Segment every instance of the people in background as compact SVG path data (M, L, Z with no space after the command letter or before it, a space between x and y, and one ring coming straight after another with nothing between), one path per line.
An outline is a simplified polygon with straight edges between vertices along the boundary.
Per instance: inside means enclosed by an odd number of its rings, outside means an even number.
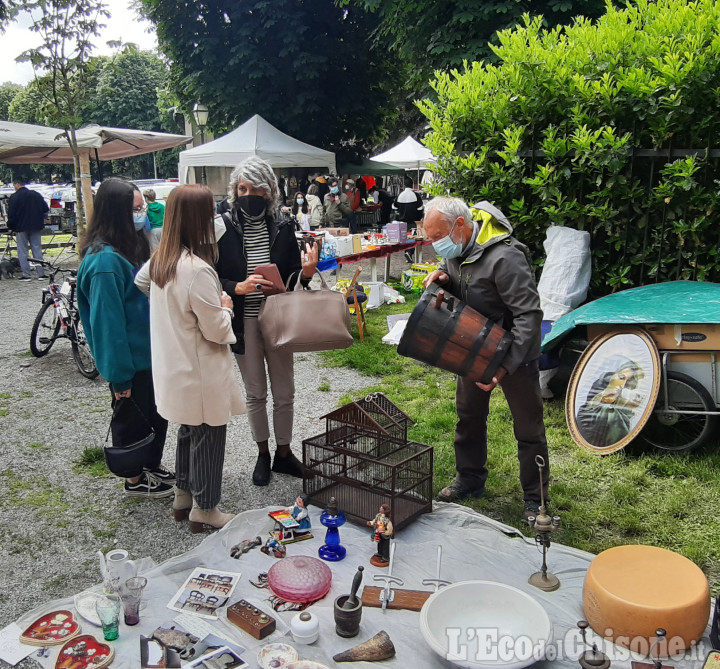
M423 213L424 209L422 200L419 194L413 190L413 182L411 178L406 176L404 179L404 189L398 196L395 201L394 205L397 210L397 220L408 223L408 228L415 227L415 224L423 219Z
M347 179L345 183L345 192L348 198L348 202L351 210L347 217L347 223L351 234L357 233L356 212L359 210L362 203L362 199L361 192L356 187L355 181L352 179Z
M309 187L307 195L308 205L310 209L310 226L311 230L315 230L324 224L325 216L324 206L319 195L319 187L315 184L313 184Z
M381 188L376 184L369 189L369 194L373 196L376 202L382 205L380 213L380 221L381 225L385 225L390 221L390 217L394 200L394 198L385 190Z
M189 518L190 530L197 533L206 525L221 529L234 515L219 511L227 425L232 415L245 413L245 405L233 370L232 355L228 345L237 342L232 328L233 312L231 298L222 290L214 265L218 255L213 221L214 207L212 192L203 185L182 185L173 190L168 199L167 220L159 247L137 275L136 285L150 297L150 319L153 376L159 413L170 421L179 423L176 456L176 486L173 508L176 521Z
M318 259L317 246L307 246L301 255L291 222L278 215L279 195L277 180L270 165L254 155L241 163L231 173L227 200L231 210L223 214L226 231L218 243L219 253L217 269L223 289L232 296L234 315L233 327L237 341L232 347L244 382L251 432L259 450L252 477L253 484L260 486L268 485L272 471L298 477L303 477L302 464L291 451L294 405L293 354L285 351L271 351L266 348L258 322L258 316L267 291L273 283L253 271L259 265L270 263L275 264L287 289L294 289L298 281L306 287L314 274ZM276 449L272 465L269 447L270 432L267 410L267 378L268 374L273 401L273 427Z
M517 441L520 478L524 499L523 520L538 514L541 498L541 487L535 457L540 456L549 464L539 380L538 360L540 353L542 310L526 247L512 237L513 228L503 213L488 202L482 202L475 206L477 221L465 203L457 198L435 198L428 203L425 219L425 235L432 241L435 252L443 258L438 270L431 272L425 280L425 287L436 281L491 321L500 324L513 335L513 340L492 382L485 384L458 377L456 393L457 423L454 444L457 474L454 481L437 495L440 501L452 502L482 496L487 478L487 423L491 391L499 384L508 403L513 420L514 435ZM543 470L543 490L546 500L549 470L547 465Z
M156 248L159 243L162 230L165 211L165 205L161 202L157 201L156 196L156 192L152 189L147 189L142 192L147 208L147 212L150 228L151 248Z
M331 179L329 182L330 189L324 200L325 216L327 225L333 227L343 227L346 223L350 214L352 213L348 196L344 193L340 192L340 187L338 179Z
M157 412L151 368L149 309L147 297L138 290L134 282L136 271L150 256L149 244L142 231L145 224L144 217L134 216L133 209L136 191L130 183L116 178L108 178L101 184L95 197L93 213L78 248L81 260L77 276L77 292L78 306L85 334L99 371L110 384L113 405L122 398L131 398L154 431L154 438L143 450L143 466L136 472L129 472L124 484L125 493L132 496L165 497L173 494L175 474L161 466L168 422Z
M28 249L30 249L33 259L42 260L42 232L48 219L49 208L43 197L39 192L31 190L26 187L26 179L21 173L17 172L13 174L13 184L15 191L8 200L7 221L8 229L15 234L18 257L22 274L18 280L25 282L31 281L30 272L30 263L28 259ZM38 280L45 280L45 275L43 269L40 265L35 265Z
M304 193L298 191L293 198L293 204L291 210L293 216L295 216L301 229L306 231L310 231L311 208L307 199Z

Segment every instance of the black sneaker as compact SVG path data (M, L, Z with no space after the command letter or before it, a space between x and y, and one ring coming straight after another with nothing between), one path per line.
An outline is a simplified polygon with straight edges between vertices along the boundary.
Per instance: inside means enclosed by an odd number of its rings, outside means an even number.
M149 497L155 497L157 498L170 496L174 494L174 485L160 480L152 472L143 472L137 482L131 483L125 479L124 488L125 492L128 496Z
M304 469L302 464L291 451L287 455L281 458L276 452L272 467L273 472L285 474L298 478L303 478Z
M27 282L31 281L31 278L28 276L23 276L19 278L19 281L23 282Z
M442 489L437 496L438 501L447 502L455 502L462 501L473 498L480 498L484 493L484 489L470 489L463 486L457 481L452 481L454 482L447 487Z
M165 483L174 484L176 483L176 477L175 473L168 470L161 465L151 469L145 469L144 471L151 473L154 477Z
M521 518L523 521L527 523L531 517L537 517L540 511L540 506L538 503L530 502L525 502L523 512Z
M260 453L258 456L252 477L253 484L257 486L267 486L270 480L271 464L271 458L269 453Z

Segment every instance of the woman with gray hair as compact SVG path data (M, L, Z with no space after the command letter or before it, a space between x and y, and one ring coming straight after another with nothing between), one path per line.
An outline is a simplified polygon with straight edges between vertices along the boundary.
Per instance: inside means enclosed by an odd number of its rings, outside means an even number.
M253 438L258 447L258 456L252 478L254 484L260 486L268 485L272 471L302 478L303 474L302 464L290 450L294 411L294 378L292 353L270 351L266 348L258 322L259 311L274 283L253 272L256 267L270 263L275 264L286 289L292 290L299 282L306 287L315 271L318 260L318 246L307 247L301 255L291 221L279 212L280 197L277 179L270 165L254 155L241 163L231 173L226 209L222 215L227 230L218 241L219 259L216 267L223 289L232 297L234 315L233 328L238 342L232 346L244 382L249 422ZM267 403L266 363L273 397L273 428L276 445L275 457L271 465Z

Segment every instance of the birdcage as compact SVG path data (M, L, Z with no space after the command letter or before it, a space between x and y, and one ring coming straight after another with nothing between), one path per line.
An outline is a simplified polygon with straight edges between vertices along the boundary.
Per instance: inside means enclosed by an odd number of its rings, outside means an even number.
M329 435L338 434L340 438L348 432L347 428L353 429L366 429L380 433L387 437L397 441L406 442L407 438L408 425L415 424L412 420L382 393L373 393L360 400L349 403L323 416L326 420L326 430Z
M324 508L333 496L349 520L362 524L375 517L381 504L386 503L390 505L392 521L395 529L400 529L420 514L431 511L433 482L433 448L424 444L394 440L372 429L337 427L332 433L326 433L303 441L303 462L309 477L304 478L304 491L308 494L310 502Z

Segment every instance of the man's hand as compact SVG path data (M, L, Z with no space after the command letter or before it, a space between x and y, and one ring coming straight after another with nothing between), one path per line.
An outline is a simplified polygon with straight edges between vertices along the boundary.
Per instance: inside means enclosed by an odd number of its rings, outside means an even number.
M127 398L131 397L131 389L130 389L123 391L114 393L115 399L118 400L122 398Z
M491 384L484 384L480 382L476 382L476 385L482 390L487 392L491 392L495 386L499 383L506 374L506 370L502 367L500 367L497 373L493 378Z
M443 285L449 282L449 276L444 272L440 270L433 270L423 281L423 286L426 288L434 282Z

